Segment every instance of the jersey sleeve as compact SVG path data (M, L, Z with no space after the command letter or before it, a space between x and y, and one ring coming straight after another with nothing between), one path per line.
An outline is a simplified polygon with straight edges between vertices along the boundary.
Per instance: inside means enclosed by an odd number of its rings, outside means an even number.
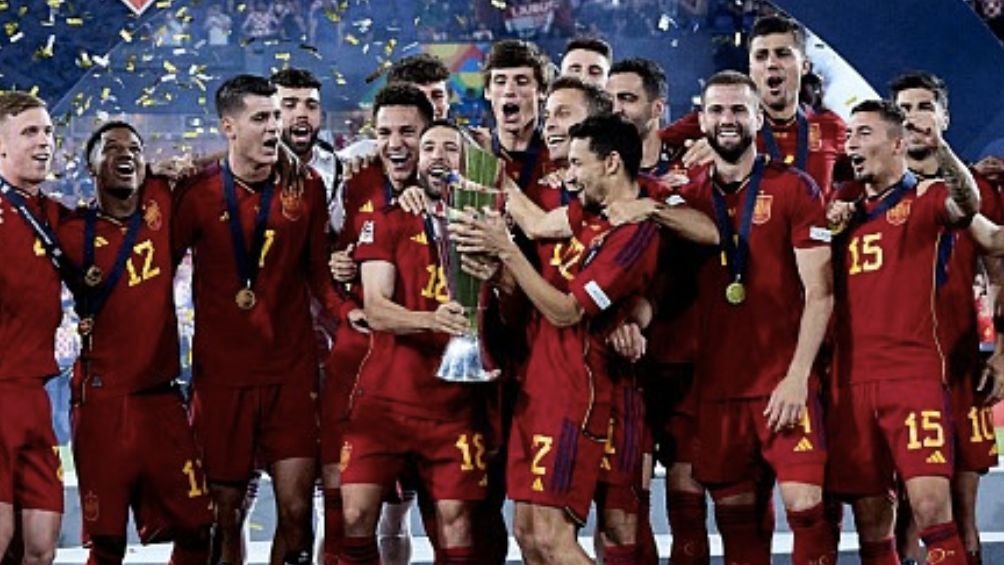
M367 261L380 260L394 263L395 248L397 243L397 234L389 215L383 212L376 212L363 221L360 228L353 257L357 262L362 263Z
M829 245L831 240L831 234L825 215L825 207L823 197L816 183L807 174L798 173L798 180L792 190L787 193L791 197L788 222L789 228L789 236L793 247L797 249L807 249Z
M597 250L587 252L582 269L570 283L570 291L589 317L598 315L623 299L637 293L648 285L655 273L658 251L658 226L650 221L637 224L624 225L611 232Z
M697 139L703 136L700 126L698 111L692 111L672 123L659 131L660 140L674 147L682 147L687 140Z
M171 244L173 259L176 264L181 261L188 249L193 246L198 238L200 219L200 208L198 200L199 188L195 185L190 184L177 190L174 197L173 212L171 220Z

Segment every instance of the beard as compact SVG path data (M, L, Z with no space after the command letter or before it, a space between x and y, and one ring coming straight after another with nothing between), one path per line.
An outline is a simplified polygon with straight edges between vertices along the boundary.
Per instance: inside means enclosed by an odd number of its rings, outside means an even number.
M736 163L753 143L753 136L748 133L745 129L739 127L739 134L740 138L737 144L730 147L726 147L717 142L717 135L720 130L716 127L714 132L706 135L706 138L713 149L724 160L729 163Z
M109 196L121 201L127 200L134 195L136 191L131 187L116 187L114 186L105 188L103 192Z
M302 156L308 153L313 147L318 139L319 131L317 130L313 130L308 141L294 142L288 131L284 131L282 137L282 141L299 156Z

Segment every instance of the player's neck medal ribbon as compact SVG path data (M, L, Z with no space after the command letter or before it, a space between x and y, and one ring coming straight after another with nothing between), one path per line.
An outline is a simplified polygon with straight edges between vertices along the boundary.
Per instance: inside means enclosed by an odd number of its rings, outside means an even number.
M742 208L739 214L739 232L735 235L732 221L729 216L725 196L720 189L713 185L712 192L716 221L720 238L720 246L725 265L729 273L731 282L725 288L725 298L730 305L741 305L746 299L747 294L743 279L749 254L749 240L758 192L765 164L765 158L757 155L745 191Z
M32 229L50 261L58 271L62 274L64 279L69 280L68 275L72 274L68 265L65 261L62 251L59 246L55 232L45 219L36 217L28 207L27 203L15 187L0 176L0 200L5 200L17 213L28 226Z
M253 289L259 270L259 260L264 246L265 234L271 203L275 188L271 174L260 193L260 199L252 233L251 249L247 248L241 223L234 176L228 163L224 161L222 165L222 175L224 194L227 206L229 227L231 232L233 249L240 289L235 294L235 304L242 310L251 310L257 304L257 298Z
M125 271L126 264L133 250L142 223L143 213L138 209L130 216L122 242L116 254L115 261L111 270L105 279L100 268L96 266L95 256L98 209L94 207L87 210L85 217L83 261L83 286L78 285L74 292L76 303L75 307L80 319L78 330L83 337L93 332L94 320L105 304L115 286Z
M809 127L807 118L800 107L796 113L795 117L797 124L796 155L794 163L791 163L782 153L775 137L770 122L760 129L766 152L774 160L788 164L793 165L800 170L805 171L808 157L809 139L808 131Z
M449 382L486 382L495 379L498 373L489 371L485 368L480 337L480 327L483 310L482 295L483 281L463 271L461 265L460 255L455 244L445 235L448 231L448 223L468 207L480 211L487 207L493 210L498 209L500 191L488 187L494 182L501 164L496 156L468 143L465 147L464 177L475 186L450 181L445 198L447 203L445 218L428 218L426 230L433 232L433 222L438 222L438 232L444 236L435 238L439 257L446 280L450 298L463 306L469 322L469 330L463 335L451 338L443 355L436 377Z

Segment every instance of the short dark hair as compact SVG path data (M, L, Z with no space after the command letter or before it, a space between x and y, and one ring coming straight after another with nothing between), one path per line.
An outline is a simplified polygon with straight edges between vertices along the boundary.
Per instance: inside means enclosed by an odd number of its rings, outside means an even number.
M380 109L387 106L411 106L416 107L426 123L432 122L434 114L434 109L425 94L416 86L410 83L398 82L389 84L378 91L375 97L372 112L374 122Z
M533 43L517 39L504 39L493 44L486 55L482 69L482 76L485 87L490 87L491 70L524 67L529 67L533 69L535 79L541 92L546 92L549 86L553 72L552 65L548 57Z
M664 71L658 63L652 60L643 58L630 58L616 62L612 65L609 73L610 77L616 74L631 73L638 75L642 81L643 87L650 101L660 98L666 99L668 95L667 79Z
M319 79L310 70L289 67L284 69L279 70L272 74L270 80L274 85L289 88L313 88L320 89L322 85Z
M589 150L603 159L616 150L624 164L626 172L631 180L635 180L639 172L642 155L642 143L636 127L619 115L610 113L606 113L598 115L591 116L582 122L571 127L569 133L571 139L589 139Z
M437 127L441 127L453 130L462 136L464 136L459 126L453 120L445 119L434 119L423 128L421 135L423 135L428 131Z
M406 57L398 61L391 66L387 76L387 82L409 82L414 84L423 85L447 80L451 77L449 70L438 57L427 53L421 53Z
M750 43L757 37L776 34L791 34L794 38L796 44L803 55L806 53L806 38L807 34L805 28L797 21L789 17L781 15L768 15L757 18L750 33L749 39Z
M947 110L949 105L948 90L944 81L939 77L932 73L924 71L913 71L899 76L890 83L891 96L894 102L899 93L905 90L917 88L927 90L933 93L937 102L941 105L943 109Z
M876 99L869 99L861 102L854 106L851 111L851 115L865 112L878 114L884 122L890 126L890 130L898 136L902 136L905 132L904 124L906 117L903 111L891 101Z
M716 73L707 79L701 93L701 100L703 105L707 93L710 88L714 86L730 86L734 85L739 86L745 85L755 94L759 97L759 92L755 83L748 75L732 70L724 70Z
M141 145L145 143L143 137L134 126L124 121L115 120L104 123L91 133L85 145L84 154L84 161L89 166L91 162L92 152L100 141L103 134L108 131L115 129L127 129L133 133L139 140Z
M0 92L0 121L9 117L16 116L27 110L34 108L47 108L46 103L41 99L31 94L21 91L10 91L6 92Z
M587 108L587 112L590 116L599 114L610 113L613 111L613 103L609 94L595 85L586 83L577 77L567 76L560 76L551 85L548 91L549 95L559 90L566 89L579 90L585 99Z
M576 49L591 51L601 55L609 61L612 61L612 47L608 42L600 38L592 36L579 36L573 38L565 44L564 55Z
M215 103L219 118L241 110L245 107L244 97L250 95L269 97L277 92L276 87L267 79L261 76L246 74L240 74L225 81L217 90L215 96Z

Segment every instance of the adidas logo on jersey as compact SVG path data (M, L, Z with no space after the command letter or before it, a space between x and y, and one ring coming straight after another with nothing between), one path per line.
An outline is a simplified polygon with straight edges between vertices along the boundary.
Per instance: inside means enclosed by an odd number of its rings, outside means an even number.
M940 451L935 451L929 456L927 458L925 462L929 464L943 464L948 463Z
M814 447L811 441L807 437L803 437L794 448L795 453L813 451Z
M423 231L409 238L411 242L412 241L422 245L428 245L428 240L425 232Z
M359 212L370 213L374 212L374 206L372 200L368 200L359 208Z
M535 478L532 484L532 490L538 492L543 492L543 487L542 480L540 477L536 477L538 478Z

